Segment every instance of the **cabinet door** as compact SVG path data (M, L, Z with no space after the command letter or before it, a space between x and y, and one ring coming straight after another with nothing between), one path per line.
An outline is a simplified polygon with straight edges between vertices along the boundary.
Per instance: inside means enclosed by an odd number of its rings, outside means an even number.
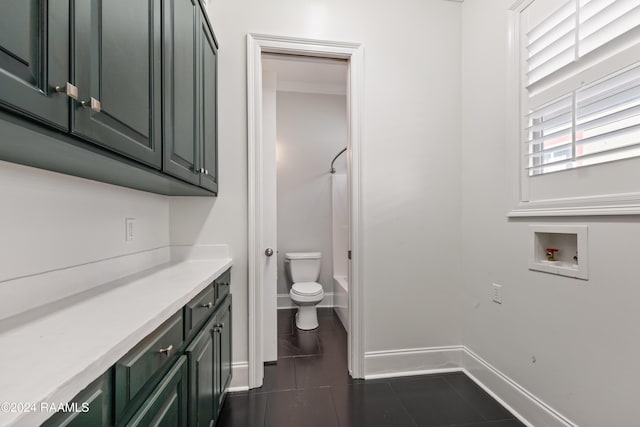
M72 132L104 147L159 169L161 165L161 72L160 31L161 17L160 0L85 0L74 2L74 29L72 42L74 47L73 73L80 101L74 103L72 110Z
M197 96L196 88L197 80L196 30L198 17L196 6L192 0L163 0L163 102L164 148L163 171L193 184L199 184L200 175L199 168Z
M42 425L44 427L85 427L89 426L96 427L105 426L103 427L111 426L111 371L108 372L89 386L75 397L71 403L77 406L73 411L59 412L54 415Z
M200 134L202 157L202 166L203 170L200 177L200 186L216 193L218 192L218 171L217 138L218 131L217 126L217 46L215 40L208 27L206 20L202 16L200 26L201 33L200 42L200 97L201 110L200 115Z
M231 344L232 335L231 318L231 295L229 295L218 310L214 320L214 347L215 357L214 376L216 382L214 388L215 405L217 413L221 410L231 378L232 351Z
M182 356L175 364L152 393L136 414L129 422L126 426L133 427L183 427L187 425L187 412L188 390L187 365L186 356Z
M0 105L64 130L68 130L69 99L62 93L55 92L56 86L64 87L69 80L69 0L3 0L0 4Z
M219 377L220 381L220 392L218 402L218 408L220 409L226 396L226 392L231 380L232 374L232 332L231 315L232 311L231 299L231 295L229 295L219 315L219 319L220 331L219 329L220 342L219 357L220 373Z
M186 351L188 358L189 366L190 388L190 398L189 402L190 424L191 427L209 427L215 423L216 417L214 394L214 386L215 382L214 371L214 342L213 337L214 319L211 319L203 328Z

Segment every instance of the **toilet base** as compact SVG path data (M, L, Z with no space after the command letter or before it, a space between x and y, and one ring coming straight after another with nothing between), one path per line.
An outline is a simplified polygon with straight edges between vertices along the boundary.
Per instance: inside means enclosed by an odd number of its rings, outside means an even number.
M313 305L299 305L297 314L296 312L295 321L296 327L301 330L312 330L318 328L319 325L317 317L317 312L315 304Z

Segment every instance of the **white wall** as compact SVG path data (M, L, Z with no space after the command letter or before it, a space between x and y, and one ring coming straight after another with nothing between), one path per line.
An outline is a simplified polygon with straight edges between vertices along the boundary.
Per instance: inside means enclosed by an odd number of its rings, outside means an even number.
M5 162L0 162L0 289L0 296L19 279L51 271L168 246L169 242L169 201L167 197L96 182ZM126 217L135 218L135 236L133 241L125 242L125 221ZM50 291L55 299L55 290L38 288L39 296Z
M333 276L348 276L348 260L347 255L349 248L349 206L347 180L347 176L342 169L337 166L338 162L336 160L336 173L332 175L331 187L332 199L332 211L333 263ZM346 156L345 152L342 156Z
M462 233L463 237L464 331L463 341L465 345L569 419L581 426L637 426L637 382L640 377L640 368L636 361L640 355L640 342L638 336L640 289L637 285L640 269L637 259L640 248L640 224L637 217L510 220L506 217L509 187L514 178L507 175L506 146L518 142L506 140L506 116L507 10L512 0L490 1L466 0L463 7L462 141L463 199ZM530 223L585 224L589 225L589 282L527 270ZM503 285L503 304L491 303L491 282Z
M234 361L247 361L247 221L246 34L250 32L363 43L365 66L362 159L363 264L365 351L459 344L461 339L459 300L460 196L460 3L437 0L405 0L401 6L384 1L319 2L242 0L234 1L211 0L209 8L211 19L221 46L219 53L219 117L221 192L215 204L197 199L175 199L171 201L172 241L190 242L229 243L234 257ZM192 218L200 222L188 231L180 231L178 225Z
M291 284L286 275L284 264L285 253L290 252L320 251L322 255L320 281L326 294L333 292L333 265L331 179L329 168L332 158L347 145L347 117L345 96L277 91L276 107L277 151L277 178L278 282L278 294L288 294Z

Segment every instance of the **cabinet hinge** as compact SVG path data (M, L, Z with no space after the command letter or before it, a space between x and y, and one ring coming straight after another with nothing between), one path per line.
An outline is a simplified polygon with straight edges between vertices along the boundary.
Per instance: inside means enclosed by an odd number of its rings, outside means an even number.
M352 258L352 251L350 250L348 250L348 259L351 260Z

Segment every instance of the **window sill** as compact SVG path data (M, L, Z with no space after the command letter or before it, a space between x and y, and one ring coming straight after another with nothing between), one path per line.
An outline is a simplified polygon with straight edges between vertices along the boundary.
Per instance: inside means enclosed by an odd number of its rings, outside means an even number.
M506 215L510 218L533 217L608 216L631 215L640 215L640 193L629 193L617 195L586 197L536 201L526 202L521 202Z

